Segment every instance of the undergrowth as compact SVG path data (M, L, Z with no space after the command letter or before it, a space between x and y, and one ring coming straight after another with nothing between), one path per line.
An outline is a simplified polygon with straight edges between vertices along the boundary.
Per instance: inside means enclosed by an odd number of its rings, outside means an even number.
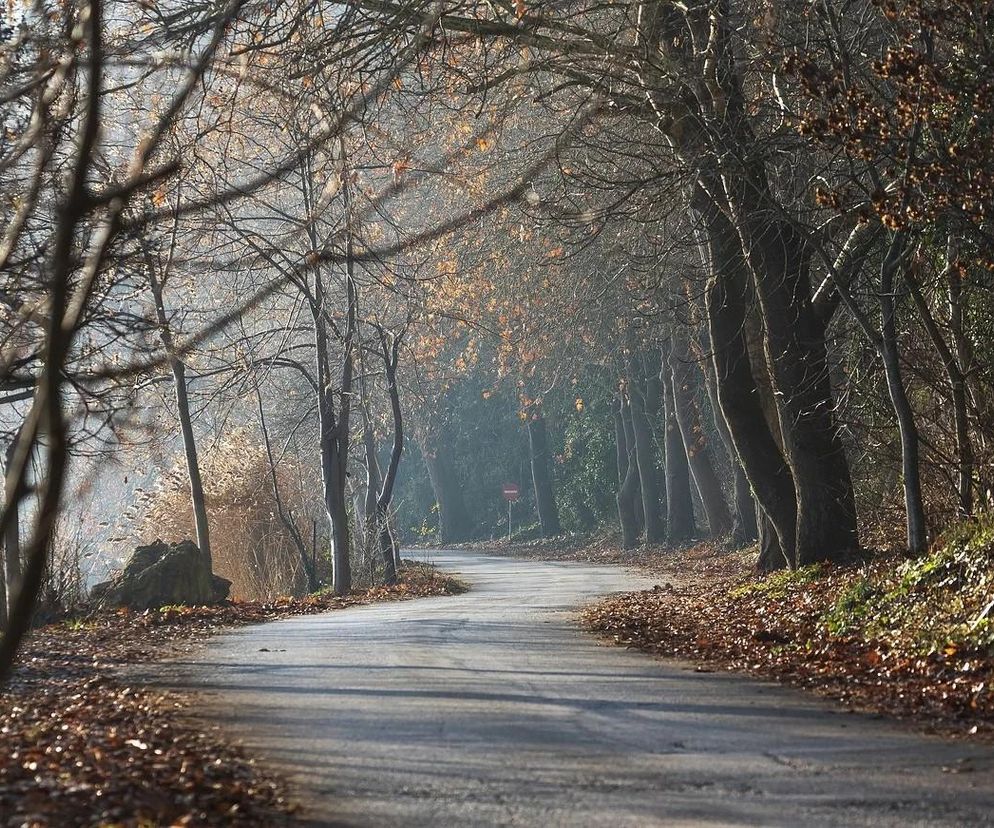
M878 641L893 649L912 655L926 655L939 652L951 654L959 650L989 656L994 655L994 625L991 618L994 605L994 516L988 514L977 519L960 523L944 535L930 552L891 568L869 567L846 587L823 617L826 628L832 635L843 635Z
M786 569L777 571L768 575L760 580L752 581L734 588L730 592L731 597L742 597L750 595L764 595L774 598L780 598L785 597L789 590L793 587L810 583L815 580L825 572L824 564L816 563L792 570Z
M929 728L994 739L994 514L952 527L927 553L912 558L887 552L846 565L822 564L760 577L741 568L716 566L734 560L734 556L710 557L711 564L699 574L692 567L697 559L676 551L668 557L672 581L664 587L612 596L585 610L584 625L624 646L766 676L832 697L848 705L919 720Z

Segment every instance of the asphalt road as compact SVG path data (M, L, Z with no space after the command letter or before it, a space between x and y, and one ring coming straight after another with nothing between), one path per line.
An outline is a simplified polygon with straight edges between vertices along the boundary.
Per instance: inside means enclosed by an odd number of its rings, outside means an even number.
M204 691L199 716L226 729L260 759L290 777L310 825L405 826L527 825L532 826L719 826L994 825L994 750L918 735L908 728L840 710L797 692L725 674L706 673L603 644L577 630L572 611L601 594L652 584L618 568L523 561L457 552L435 552L425 556L473 584L462 596L377 605L244 628L210 641L204 650L177 664L170 683Z

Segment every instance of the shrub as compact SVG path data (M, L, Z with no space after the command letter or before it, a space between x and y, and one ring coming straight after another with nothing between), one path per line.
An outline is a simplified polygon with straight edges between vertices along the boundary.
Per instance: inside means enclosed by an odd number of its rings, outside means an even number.
M265 446L247 429L234 429L220 442L202 451L200 461L210 528L214 572L232 581L232 596L241 599L269 600L282 595L300 595L306 591L306 576L300 553L279 516ZM180 459L160 480L152 491L142 495L134 536L137 542L149 542L157 537L172 543L195 536L186 465ZM313 480L314 472L286 456L276 465L280 494L311 554L312 520L317 528L320 565L327 566L325 550L327 545L320 484Z

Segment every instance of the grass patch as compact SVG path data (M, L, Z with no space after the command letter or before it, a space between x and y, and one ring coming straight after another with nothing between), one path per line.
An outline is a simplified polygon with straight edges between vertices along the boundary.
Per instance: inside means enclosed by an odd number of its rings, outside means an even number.
M836 636L853 635L864 624L871 609L871 602L880 595L880 588L872 578L864 575L858 577L850 584L843 589L834 604L823 616L824 623L829 633Z
M729 592L731 598L740 598L755 595L773 598L782 598L787 596L791 591L797 587L812 583L824 574L825 568L822 563L816 563L794 570L779 570L759 579L732 588Z
M856 580L844 590L824 616L825 627L834 635L854 635L866 640L878 640L894 650L913 656L955 652L962 650L989 656L994 655L994 628L990 616L994 608L994 516L985 516L958 524L943 536L933 550L888 570L872 572Z

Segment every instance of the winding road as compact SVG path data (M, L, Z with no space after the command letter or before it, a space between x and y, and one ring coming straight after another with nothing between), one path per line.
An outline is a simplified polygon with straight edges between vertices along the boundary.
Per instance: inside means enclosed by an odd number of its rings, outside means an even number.
M695 672L691 665L660 661L599 642L578 630L572 613L599 595L653 584L617 567L535 562L440 550L422 556L471 583L472 591L459 596L374 605L240 629L209 641L203 649L175 665L169 683L203 693L199 716L239 738L253 754L291 779L305 825L404 826L522 825L527 826L832 826L994 825L994 749L922 736L875 718L849 713L789 689L729 675Z

